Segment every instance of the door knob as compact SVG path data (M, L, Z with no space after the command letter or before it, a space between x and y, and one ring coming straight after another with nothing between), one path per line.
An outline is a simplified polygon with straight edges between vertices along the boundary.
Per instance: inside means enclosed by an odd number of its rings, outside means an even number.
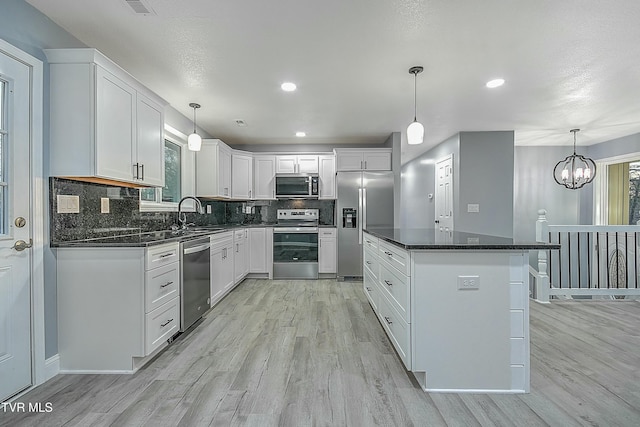
M26 224L26 219L22 217L17 217L14 222L15 226L19 228L21 228L25 226Z
M23 240L19 240L15 242L11 249L14 249L19 252L32 247L33 245L32 239L29 239L29 243L27 243Z

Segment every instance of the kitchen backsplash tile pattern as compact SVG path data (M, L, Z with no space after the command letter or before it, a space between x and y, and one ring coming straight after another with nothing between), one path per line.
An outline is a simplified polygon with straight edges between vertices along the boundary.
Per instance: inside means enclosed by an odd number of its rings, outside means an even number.
M51 177L50 182L50 202L51 241L55 242L86 239L169 229L172 225L177 223L177 212L139 212L139 189L84 182ZM335 200L292 200L233 202L229 201L218 201L202 199L203 207L210 206L211 213L205 214L187 213L187 221L200 225L223 225L260 224L271 225L277 222L276 211L280 208L319 208L321 225L334 225ZM79 197L79 213L57 213L57 195L73 195ZM109 198L109 213L101 213L101 198Z

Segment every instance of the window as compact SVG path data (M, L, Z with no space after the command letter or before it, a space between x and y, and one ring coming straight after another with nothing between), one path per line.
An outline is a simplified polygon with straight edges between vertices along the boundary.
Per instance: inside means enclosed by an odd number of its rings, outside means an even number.
M141 206L148 206L150 209L152 204L166 204L167 207L172 206L180 201L182 190L182 145L166 139L164 146L165 187L161 188L147 188L140 191Z
M640 219L640 161L631 161L622 163L610 164L607 169L608 175L608 225L636 225Z

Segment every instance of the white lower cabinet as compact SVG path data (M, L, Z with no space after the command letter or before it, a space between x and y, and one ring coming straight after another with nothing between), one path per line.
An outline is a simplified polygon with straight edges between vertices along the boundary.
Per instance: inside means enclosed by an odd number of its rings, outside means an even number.
M406 368L411 369L411 344L410 305L410 281L408 264L409 256L408 252L364 232L363 259L363 289L373 309Z
M248 228L249 241L248 239L249 261L249 273L262 274L271 274L272 267L273 237L273 229L269 227Z
M319 233L318 272L321 273L337 273L337 239L336 228L320 228Z
M211 306L217 304L233 287L235 283L234 278L234 261L233 257L234 253L233 231L229 231L223 233L215 234L210 237L211 245L211 268L211 287L210 291L211 295Z
M234 260L234 283L237 284L241 282L245 278L249 271L248 234L248 229L240 229L234 231L234 252L233 256Z
M86 248L57 248L58 347L61 373L132 373L148 361L179 330L180 310L179 280L180 276L179 257L179 244L176 242L147 248L131 247Z

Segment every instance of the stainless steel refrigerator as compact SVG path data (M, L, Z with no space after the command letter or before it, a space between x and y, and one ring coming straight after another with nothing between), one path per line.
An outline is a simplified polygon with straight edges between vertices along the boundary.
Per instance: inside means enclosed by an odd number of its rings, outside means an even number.
M362 263L362 228L385 227L393 227L394 219L393 172L337 172L337 229L338 233L337 274L338 278L359 277L363 276Z

